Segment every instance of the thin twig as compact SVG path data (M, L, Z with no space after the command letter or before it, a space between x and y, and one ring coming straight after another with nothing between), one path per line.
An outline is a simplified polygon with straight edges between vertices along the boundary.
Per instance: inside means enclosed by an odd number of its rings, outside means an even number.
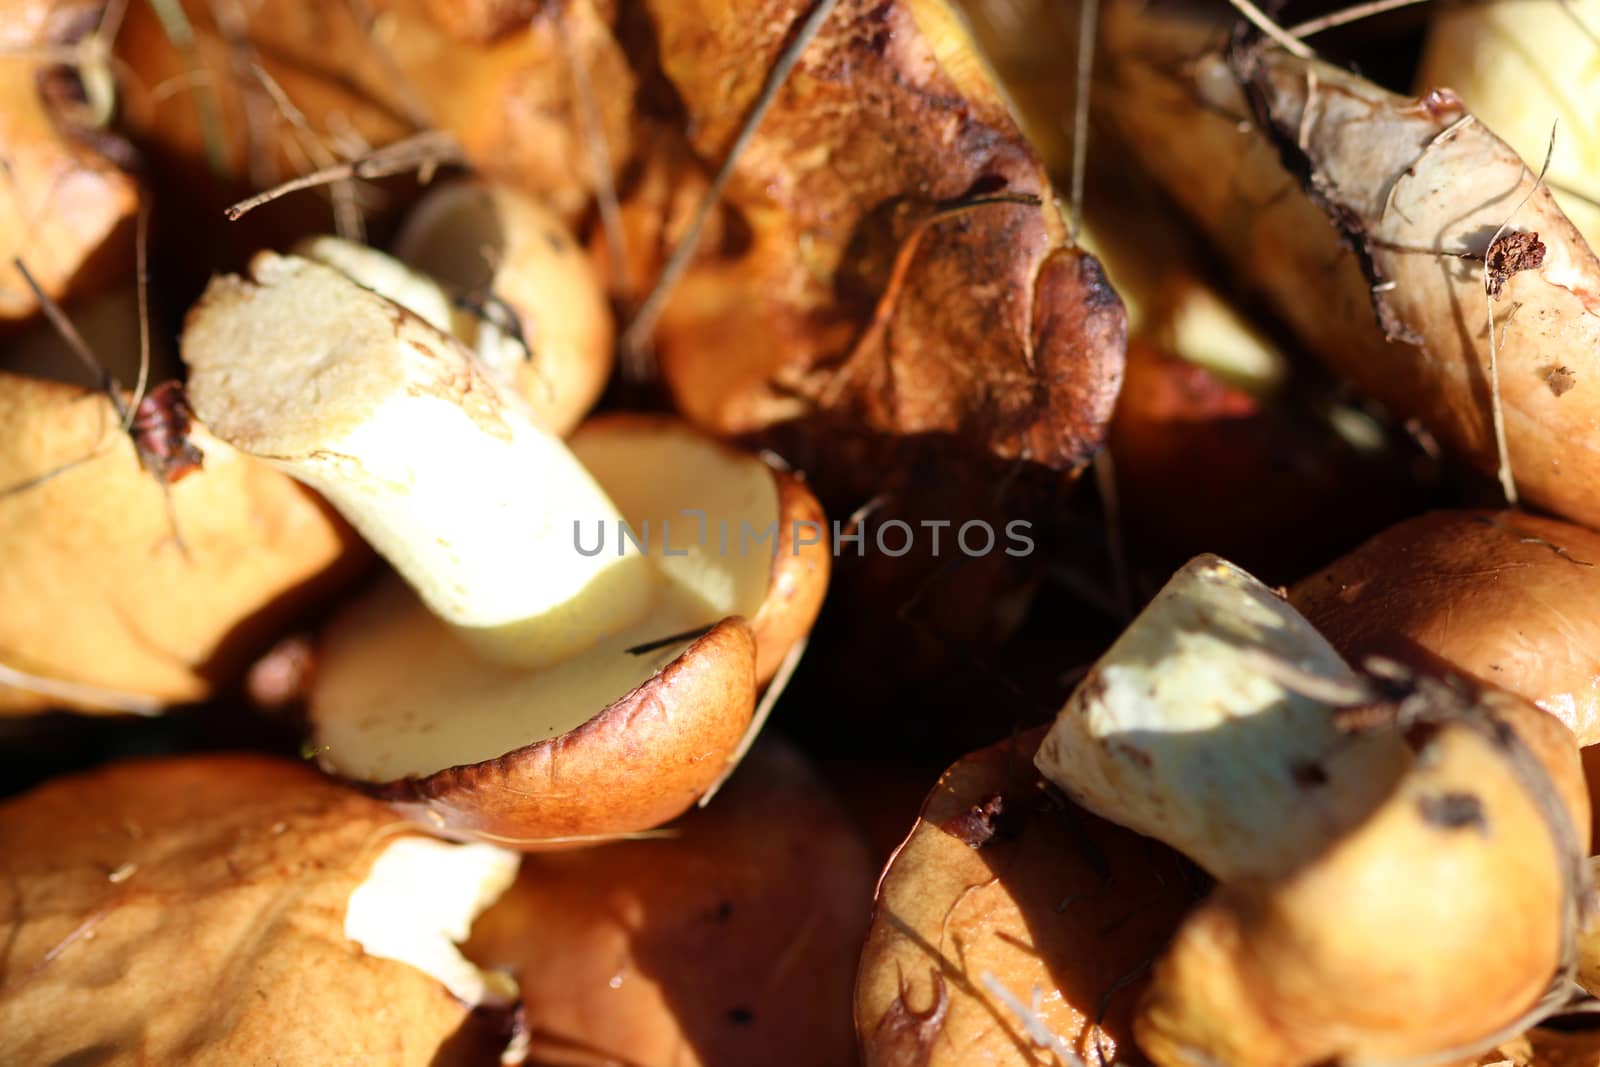
M304 114L288 95L279 82L257 61L252 61L248 69L279 113L297 133L304 152L317 167L323 169L338 166L338 157L313 129ZM342 238L360 243L365 242L365 226L354 184L352 179L331 181L329 185L333 206L336 233Z
M625 311L632 312L632 289L626 252L626 238L609 147L590 72L578 53L565 21L567 6L564 2L552 12L558 43L569 67L578 101L585 142L593 172L597 207L605 237L614 291ZM625 377L640 383L649 377L649 361L638 358L639 353L629 350L623 353Z
M1498 367L1499 346L1496 339L1495 304L1495 287L1490 260L1495 245L1507 231L1516 215L1531 199L1542 185L1552 160L1556 141L1557 125L1553 123L1544 161L1533 185L1497 230L1486 247L1483 278L1488 326L1489 364L1492 421L1498 458L1497 475L1508 505L1514 509L1520 505L1509 453Z
M808 646L809 635L802 635L789 650L781 661L755 709L747 729L720 775L699 799L698 806L703 808L708 805L740 765L761 732L773 709L792 678Z
M837 5L838 0L820 0L802 23L793 41L777 59L723 162L698 204L684 235L669 257L654 285L641 304L623 335L623 351L643 351L671 292L687 268L697 247L710 213L719 202L736 164L806 48Z
M985 970L980 975L980 983L1010 1010L1023 1025L1031 1042L1037 1047L1048 1050L1066 1067L1084 1067L1083 1060L1073 1052L1069 1044L1046 1025L1037 1010L1038 991L1036 986L1033 992L1034 1005L1025 1004L1005 987L992 972Z
M69 461L41 474L35 475L20 482L0 488L0 499L29 491L94 460L105 454L110 448L110 444L102 444L93 451L77 459ZM103 425L100 434L105 434Z
M398 103L413 126L420 130L428 130L436 124L422 94L400 66L390 49L376 36L377 15L366 0L345 0L347 8L360 27L385 75L398 97Z
M150 322L148 303L148 235L149 207L142 201L136 218L135 239L135 267L136 297L139 328L139 372L130 408L130 416L123 424L122 428L125 433L132 433L131 413L137 412L143 401L148 383L151 363Z
M1269 17L1250 0L1229 0L1229 2L1242 16L1286 51L1298 58L1308 60L1314 57L1313 51L1302 42L1287 32Z
M1356 5L1296 24L1284 31L1293 38L1301 39L1368 18L1418 4L1429 2L1429 0L1369 0Z
M1114 459L1108 444L1093 461L1094 472L1103 512L1104 528L1113 581L1113 596L1124 620L1133 617L1132 587L1121 518L1120 495L1116 480Z
M1081 0L1076 74L1077 80L1074 104L1073 151L1071 182L1071 218L1069 235L1072 244L1076 245L1082 230L1088 150L1089 122L1089 107L1099 8L1099 0Z
M226 209L227 218L235 221L255 209L291 193L353 178L374 179L418 169L421 180L427 181L439 166L465 162L461 147L451 134L438 130L427 130L371 151L357 159L295 178L239 202Z
M625 648L625 653L631 655L644 655L671 646L699 639L716 627L713 623Z
M146 716L156 716L163 712L163 703L156 698L38 676L5 665L0 662L0 685L46 697L52 700L71 704L89 706ZM74 466L93 457L86 457L68 466Z
M1357 707L1377 699L1377 695L1369 683L1360 677L1340 678L1330 677L1300 666L1287 659L1258 648L1250 648L1243 651L1242 660L1246 668L1265 677L1293 693L1332 707Z
M474 830L472 835L490 842L514 847L537 845L562 845L571 844L592 845L645 840L671 840L681 836L680 831L674 828L669 827L648 830L597 834L539 837L509 836L482 830Z
M917 219L898 247L890 269L889 277L874 307L873 317L858 337L843 363L817 396L815 403L824 408L831 406L849 385L852 367L871 350L867 342L890 327L894 320L894 312L922 239L935 225L979 208L995 205L1018 205L1036 207L1042 203L1037 195L1030 193L1002 192L945 205ZM1024 356L1030 360L1029 369L1033 370L1031 349L1025 349ZM881 348L887 361L890 347L887 343ZM893 388L892 372L889 389Z
M230 173L221 110L209 79L196 82L194 99L201 136L209 166L214 174L226 176ZM198 75L204 72L194 31L180 0L148 0L169 42L180 54L188 71Z
M242 9L240 0L209 0L215 25L226 46L244 111L249 175L252 186L264 187L276 184L279 179L276 154L272 151L276 130L271 100L263 100L258 77L254 86L247 82L253 67L259 66L259 56L249 37L248 17Z
M12 265L22 278L53 327L95 380L98 388L106 394L124 426L132 426L132 411L120 394L118 383L105 366L96 358L88 345L61 307L39 285L19 255L12 259Z

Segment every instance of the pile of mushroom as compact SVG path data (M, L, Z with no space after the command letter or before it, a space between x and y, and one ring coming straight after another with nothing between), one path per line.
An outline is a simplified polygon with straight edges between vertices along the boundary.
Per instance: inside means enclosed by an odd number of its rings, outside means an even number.
M566 1067L1597 1067L1600 1063L1600 818L1600 447L1594 90L1600 55L1600 0L1469 6L1098 0L0 0L0 1063L559 1065Z

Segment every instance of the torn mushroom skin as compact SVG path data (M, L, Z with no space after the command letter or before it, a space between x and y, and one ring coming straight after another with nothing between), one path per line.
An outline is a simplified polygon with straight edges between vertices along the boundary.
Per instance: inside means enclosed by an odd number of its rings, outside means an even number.
M1048 1061L1053 1050L1065 1050L1090 1063L1126 1062L1134 1050L1132 1021L1144 975L1208 881L1174 852L1044 792L1031 760L1043 731L1034 731L963 757L944 774L879 881L871 929L862 953L856 986L855 1017L866 1067L954 1067L973 1062L1028 1064Z
M1587 885L1588 802L1571 733L1552 717L1508 693L1387 668L1378 681L1362 680L1287 602L1216 557L1200 557L1183 569L1099 662L1059 715L1036 758L1042 772L1086 808L1179 848L1219 880L1218 889L1188 917L1152 974L1134 1029L1141 1048L1160 1065L1211 1061L1284 1066L1334 1061L1389 1063L1467 1057L1530 1026L1570 975Z
M182 341L196 407L231 440L316 487L394 564L416 592L393 582L344 611L324 634L310 706L313 743L324 766L405 807L441 830L529 847L549 840L642 830L680 813L721 775L750 724L759 670L777 662L809 625L828 572L817 505L796 479L663 419L606 419L578 433L571 451L530 417L465 348L409 312L330 267L301 258L262 253L250 279L219 278L192 312Z
M1600 742L1600 624L1588 609L1600 594L1600 535L1563 521L1510 511L1440 511L1412 518L1389 529L1291 588L1288 599L1352 663L1378 654L1426 669L1439 663L1528 699L1565 723L1581 746Z
M0 897L11 925L0 954L8 985L0 1004L0 1058L15 1063L55 1063L90 1057L192 1064L282 1059L309 1063L349 1059L421 1066L488 1062L516 991L505 976L477 970L456 951L475 917L509 885L516 872L516 854L481 844L459 846L423 837L384 805L328 781L302 765L257 756L204 756L124 763L48 783L0 808Z
M170 705L200 701L234 680L276 635L278 628L346 583L367 558L353 532L315 496L280 473L226 445L197 424L165 441L169 447L198 450L200 467L168 480L145 468L105 395L77 385L0 373L0 420L8 428L0 444L0 596L0 706L17 713L48 708L154 713Z
M106 281L132 261L133 220L139 206L139 186L124 169L133 159L127 145L105 128L115 91L108 55L99 55L92 46L107 4L91 0L7 0L0 8L0 155L4 162L4 194L0 196L0 322L25 319L40 311L35 298L11 264L20 257L45 292L56 301ZM61 62L68 53L79 56L80 65Z
M767 1062L775 1067L815 1067L853 1062L856 1053L850 1022L850 993L875 872L856 826L797 751L763 740L709 807L675 821L662 836L528 856L515 886L475 924L465 953L481 965L516 975L522 993L529 1062L598 1067L619 1063L709 1067Z

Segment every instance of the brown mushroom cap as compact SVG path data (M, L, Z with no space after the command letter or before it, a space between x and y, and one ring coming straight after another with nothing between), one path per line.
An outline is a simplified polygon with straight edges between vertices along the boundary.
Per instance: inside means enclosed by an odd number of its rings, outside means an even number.
M873 872L857 829L801 757L790 748L762 742L708 809L692 812L673 826L667 839L630 841L526 857L519 882L475 924L466 953L481 965L511 971L520 979L533 1062L588 1067L625 1063L695 1067L760 1063L778 1067L833 1067L854 1061L854 1039L849 1020L850 991L868 915Z
M743 619L726 619L704 636L637 657L631 671L646 676L636 683L620 661L617 675L595 679L574 699L551 672L530 676L487 666L464 651L443 624L419 625L426 614L395 586L342 615L324 650L310 711L322 763L337 774L370 782L372 791L439 831L527 849L555 840L625 833L653 827L683 812L720 776L749 723L754 707L754 641ZM360 692L361 707L388 698L401 716L431 700L441 721L423 724L421 739L438 738L440 770L384 772L413 765L352 759L344 715L334 711L350 686L373 684L368 671L383 672L392 689ZM472 729L485 719L514 740L479 741ZM381 725L356 736L360 745L381 734ZM385 617L401 620L394 633L384 628ZM623 691L607 702L598 693Z
M1555 838L1550 815L1507 755L1505 737L1452 722L1424 740L1410 769L1371 817L1301 868L1285 876L1225 883L1189 917L1156 968L1135 1029L1141 1048L1162 1067L1201 1062L1275 1066L1332 1062L1406 1063L1418 1058L1454 1063L1515 1034L1556 981L1575 892L1567 843Z
M1086 1062L1126 1062L1133 1052L1131 1025L1139 981L1205 883L1203 876L1168 848L1041 794L1032 760L1042 732L1038 730L969 755L952 766L929 797L920 819L881 877L873 923L862 958L856 989L856 1021L867 1067L896 1067L907 1063L952 1067L975 1063L1028 1065L1052 1061L1050 1052L1031 1037L1027 1023L994 991L996 984L1036 1013L1039 1021Z
M550 840L648 829L682 812L722 774L751 721L760 665L776 665L814 619L827 579L826 544L795 546L794 523L821 520L817 505L800 483L677 422L657 417L617 416L594 421L573 436L572 449L639 536L646 533L657 582L655 603L647 617L564 662L539 670L485 663L396 582L343 611L324 635L310 706L314 742L327 769L359 782L443 830L524 848ZM587 547L597 535L580 520L577 539ZM617 530L604 530L605 552L618 550ZM530 560L529 566L560 566L560 560ZM704 527L684 509L704 511ZM662 522L669 523L672 551L669 555Z
M1432 660L1522 696L1562 719L1584 746L1600 740L1600 616L1592 608L1600 599L1600 535L1565 522L1515 512L1451 511L1426 514L1394 526L1290 589L1290 600L1353 663L1375 653L1426 667Z
M466 1006L432 977L408 965L366 953L345 935L346 904L382 851L407 825L386 808L290 762L243 756L131 762L51 783L0 807L0 908L10 927L1 941L0 1060L9 1063L151 1062L169 1064L380 1062L416 1066L480 1062L492 1054Z
M204 467L170 486L171 520L157 478L140 467L131 442L104 397L75 386L0 373L0 538L0 667L33 678L19 689L0 679L0 706L25 711L63 704L88 709L156 710L167 704L199 700L230 680L275 636L276 629L327 591L365 557L349 529L306 489L194 427L192 439L204 454ZM30 486L29 481L59 469L61 474Z
M8 0L0 5L0 52L10 53L0 63L0 155L6 160L5 191L0 197L0 321L28 318L38 311L37 303L11 264L19 256L45 292L58 301L72 291L97 282L131 264L132 222L138 207L138 187L132 177L95 149L96 141L108 149L116 139L100 130L73 130L72 119L51 100L48 88L76 77L70 68L58 65L48 54L72 46L97 27L99 5L51 0Z
M831 529L821 507L802 479L791 472L769 465L776 492L776 543L748 541L748 549L757 556L770 551L769 579L759 602L743 606L757 644L756 684L765 686L795 642L807 634L821 609L832 567ZM659 447L664 435L686 447L706 446L705 437L673 417L627 413L609 413L590 420L573 435L568 446L613 495L628 521L637 526L641 520L679 519L680 501L694 501L708 489L690 468L666 464L660 470L652 469L635 489L638 495L613 489L622 479L646 473L640 459ZM752 458L725 446L710 444L744 466ZM729 554L740 552L739 529L729 528ZM687 527L696 520L684 515L682 521ZM720 531L710 531L707 536L720 539Z
M612 371L614 331L611 312L586 253L556 214L528 196L507 188L474 181L460 181L431 190L410 213L394 246L395 256L470 301L498 300L516 317L515 327L527 351L513 366L496 368L529 404L540 424L562 436L570 434L597 401Z

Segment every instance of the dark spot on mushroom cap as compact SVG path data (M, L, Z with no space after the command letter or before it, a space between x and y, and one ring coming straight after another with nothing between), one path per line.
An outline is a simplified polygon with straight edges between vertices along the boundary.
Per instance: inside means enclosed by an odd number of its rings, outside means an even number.
M737 1025L747 1025L753 1022L754 1018L753 1011L747 1007L741 1006L736 1006L729 1011L727 1016L729 1021Z
M1506 281L1514 274L1525 270L1536 269L1541 265L1545 256L1546 248L1536 233L1523 231L1505 232L1492 242L1486 253L1486 288L1490 297L1498 297Z
M973 849L981 849L998 836L1010 836L1012 829L1005 798L999 793L991 795L961 814L946 821L942 828Z
M1571 369L1563 365L1549 367L1545 372L1544 379L1554 396L1560 397L1576 386L1576 375Z
M1311 788L1327 784L1328 780L1327 773L1321 765L1314 761L1300 761L1290 766L1290 773L1293 781L1299 786L1305 788Z
M1423 796L1418 803L1421 816L1425 822L1440 829L1451 830L1474 828L1481 832L1488 830L1480 800L1473 794L1453 791L1440 794Z

